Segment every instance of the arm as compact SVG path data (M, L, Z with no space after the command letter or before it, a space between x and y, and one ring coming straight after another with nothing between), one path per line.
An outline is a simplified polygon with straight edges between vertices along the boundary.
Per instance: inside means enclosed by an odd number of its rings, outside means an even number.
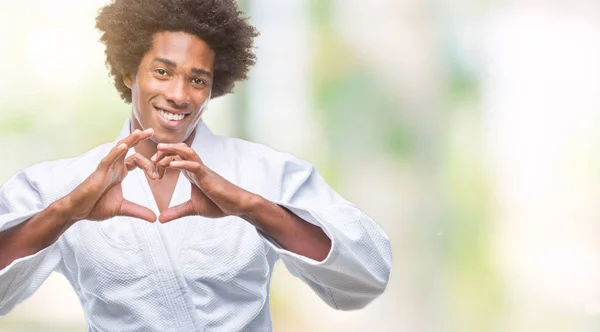
M152 159L161 167L170 167L182 170L184 175L192 182L190 200L161 212L159 219L162 223L190 215L198 215L215 218L226 216L239 216L254 225L270 246L284 262L290 272L304 281L327 303L334 308L348 310L362 308L383 293L389 280L392 262L390 240L380 226L355 206L338 195L308 163L289 156L285 162L281 185L275 180L268 185L281 190L281 199L269 201L229 182L204 164L193 149L182 144L159 144L157 153Z
M4 269L15 260L21 258L32 255L53 244L73 223L69 221L64 203L62 200L54 203L35 215L30 219L20 224L0 233L0 270Z
M329 255L331 248L331 240L320 227L307 222L285 208L277 204L267 200L255 194L250 200L248 212L242 217L262 232L274 240L283 248L296 254L310 258L316 261L322 261Z
M311 165L293 157L284 178L284 191L279 205L283 206L306 223L317 226L325 232L332 242L328 256L322 262L286 249L280 242L263 233L272 250L276 251L291 273L305 282L323 300L331 307L342 310L353 310L362 308L371 302L384 292L389 281L392 262L391 245L388 237L378 224L352 203L345 200L334 191Z
M84 181L69 193L63 188L68 193L61 199L42 197L41 192L60 194L61 188L38 188L39 183L31 178L49 179L54 175L46 167L38 167L34 170L21 172L6 183L0 191L0 314L6 314L35 291L58 265L61 259L61 253L55 243L67 229L79 220L104 220L119 215L133 216L150 221L155 221L156 217L152 211L123 199L120 184L129 170L138 167L153 169L151 161L141 159L137 154L125 159L126 151L138 142L151 136L151 132L141 132L137 131L117 144L101 162L97 169ZM54 201L48 205L45 201Z
M2 269L0 269L0 315L8 314L17 304L32 294L55 269L61 260L60 251L56 245L51 245L44 249L35 251L30 255L21 252L19 257L11 255L9 243L13 237L8 238L5 234L25 223L38 215L43 214L43 200L40 194L35 181L31 180L32 176L40 173L39 169L27 169L14 176L0 188L0 256L2 260Z
M233 215L242 218L272 238L288 250L315 260L322 260L326 258L331 248L331 241L321 228L306 222L285 208L241 188L226 180L218 174L204 165L195 151L184 143L177 144L158 144L158 152L150 159L155 162L159 171L170 167L182 170L184 175L193 183L190 201L163 211L158 219L162 222L168 222L189 215L199 215L215 218ZM159 172L159 178L164 177L164 172Z
M140 142L152 136L152 131L137 131L117 144L100 163L95 171L82 183L64 197L51 204L28 220L0 233L0 271L16 259L34 254L52 244L71 226L78 221L83 220L101 221L119 215L136 217L152 222L157 218L152 211L123 199L121 186L121 182L129 171L139 166L145 168L150 175L154 168L151 162L137 154L126 159L126 152Z

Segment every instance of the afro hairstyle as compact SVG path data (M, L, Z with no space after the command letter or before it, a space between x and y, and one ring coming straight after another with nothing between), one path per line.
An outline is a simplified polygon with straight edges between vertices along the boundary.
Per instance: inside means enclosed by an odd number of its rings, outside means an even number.
M162 31L184 32L194 35L205 41L215 53L214 75L211 98L215 98L231 92L236 82L245 80L250 67L255 64L256 58L253 49L253 42L258 33L256 29L250 25L239 9L235 0L116 0L100 9L96 19L96 27L102 33L100 39L105 45L106 63L117 89L123 100L131 102L131 91L123 82L124 75L136 74L142 58L151 48L154 34Z

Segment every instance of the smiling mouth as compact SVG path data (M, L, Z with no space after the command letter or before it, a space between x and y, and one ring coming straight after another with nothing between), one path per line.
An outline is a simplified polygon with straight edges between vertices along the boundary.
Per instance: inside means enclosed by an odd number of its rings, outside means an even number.
M159 108L156 108L160 116L166 120L171 121L180 121L184 119L185 117L189 115L190 114L178 113L172 113Z

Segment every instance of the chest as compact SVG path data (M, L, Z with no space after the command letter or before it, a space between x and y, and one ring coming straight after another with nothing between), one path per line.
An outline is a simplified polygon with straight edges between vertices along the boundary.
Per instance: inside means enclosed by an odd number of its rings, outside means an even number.
M159 213L165 210L169 207L172 200L179 177L181 171L169 169L166 173L163 179L157 180L153 180L146 178L149 187L153 198L156 203Z
M178 317L177 313L184 313L191 308L206 321L227 322L230 317L248 315L244 319L250 321L261 309L265 302L272 271L276 258L253 227L243 220L235 217L212 219L197 217L185 217L171 223L174 227L171 232L164 232L168 224L150 223L133 218L119 217L101 223L84 221L75 225L66 240L69 244L63 248L64 266L62 271L83 299L87 311L93 311L108 302L113 306L122 303L119 315L129 318L131 304L151 305L156 315L183 322L186 317ZM248 311L239 312L241 302Z

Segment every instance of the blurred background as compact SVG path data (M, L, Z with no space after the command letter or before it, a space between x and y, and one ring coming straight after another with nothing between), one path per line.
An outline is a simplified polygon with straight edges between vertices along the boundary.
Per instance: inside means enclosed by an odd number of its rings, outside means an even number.
M241 137L290 152L313 163L333 187L379 222L392 239L394 262L392 278L386 293L362 311L338 312L326 306L309 289L278 264L273 280L272 309L275 331L591 331L600 330L600 170L600 1L419 0L244 0L239 3L261 33L255 44L258 61L247 82L236 85L235 94L213 100L204 119L217 134ZM105 68L103 49L94 26L95 13L107 0L0 0L0 184L20 169L40 161L74 156L115 138L131 108L119 99ZM78 299L62 276L54 274L39 291L6 317L0 317L0 331L85 331L86 325Z

